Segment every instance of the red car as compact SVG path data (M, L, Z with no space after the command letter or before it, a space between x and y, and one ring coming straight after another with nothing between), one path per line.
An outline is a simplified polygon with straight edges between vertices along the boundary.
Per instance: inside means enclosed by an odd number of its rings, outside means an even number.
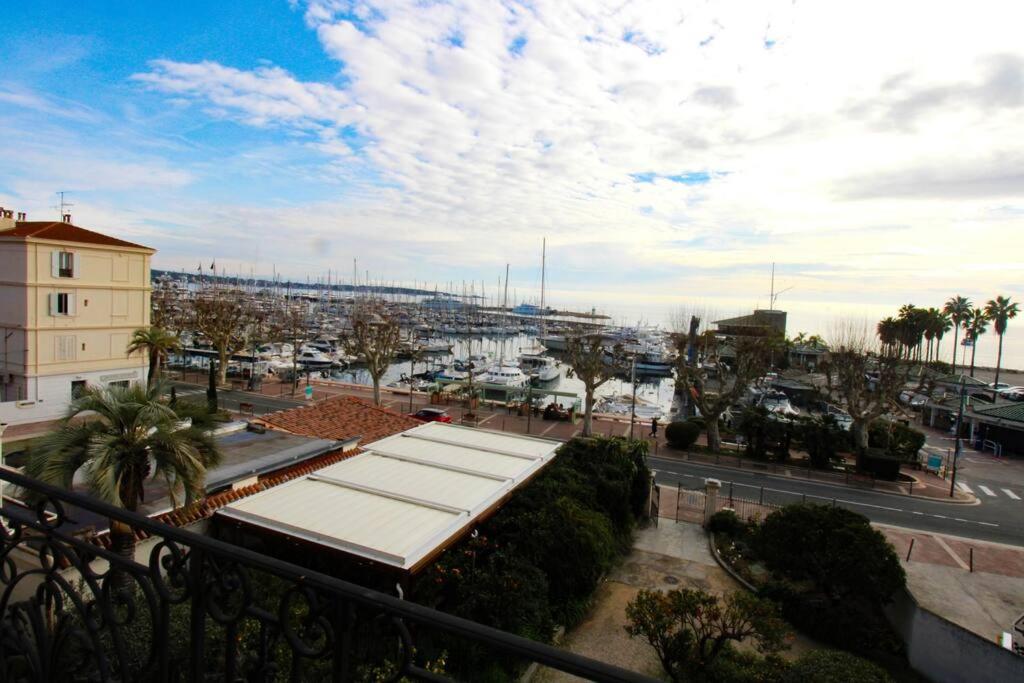
M434 422L451 423L452 419L445 409L435 408L424 408L408 416L426 422Z

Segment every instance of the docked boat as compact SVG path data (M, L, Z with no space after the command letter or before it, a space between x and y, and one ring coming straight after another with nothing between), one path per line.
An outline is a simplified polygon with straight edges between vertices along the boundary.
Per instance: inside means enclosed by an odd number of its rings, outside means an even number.
M325 369L333 366L338 363L334 358L317 349L307 346L303 346L300 350L296 357L296 363L300 366L307 368Z
M539 382L547 382L556 379L561 375L557 364L555 360L547 356L536 354L527 354L525 353L519 356L519 365L521 369L529 375L532 380Z
M540 336L538 340L543 346L549 350L556 351L567 351L567 345L566 338L564 335L552 334Z
M530 377L518 366L503 362L492 366L481 376L480 381L489 384L499 385L507 387L525 387L530 381Z

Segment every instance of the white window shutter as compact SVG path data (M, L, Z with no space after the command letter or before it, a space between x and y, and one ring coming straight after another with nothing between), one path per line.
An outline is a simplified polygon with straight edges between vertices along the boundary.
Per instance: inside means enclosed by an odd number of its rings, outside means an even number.
M79 252L75 252L72 256L73 279L77 279L80 277L81 265L81 260Z
M57 309L57 294L53 293L48 295L49 303L49 310L51 316L55 316L58 314Z
M51 273L53 278L58 278L60 274L60 250L56 250L51 252Z
M77 314L76 299L76 294L72 293L68 293L68 310L67 315L71 316L75 316Z

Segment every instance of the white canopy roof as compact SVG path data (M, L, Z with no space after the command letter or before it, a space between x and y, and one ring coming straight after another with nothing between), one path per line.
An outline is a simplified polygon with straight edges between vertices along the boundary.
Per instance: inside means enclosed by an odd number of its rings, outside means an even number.
M551 460L560 443L550 440L436 422L431 422L367 445L363 453L310 474L240 500L217 511L219 515L317 543L406 570L414 569L466 529Z

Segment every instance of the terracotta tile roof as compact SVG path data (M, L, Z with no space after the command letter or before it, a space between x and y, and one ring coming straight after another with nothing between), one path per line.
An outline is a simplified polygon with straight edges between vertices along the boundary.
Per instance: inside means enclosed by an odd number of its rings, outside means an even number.
M219 492L187 507L178 508L153 517L157 521L173 526L185 526L212 516L218 509L235 501L268 489L290 480L309 474L317 470L344 460L360 452L357 448L349 451L335 451L273 473L261 478L254 484L234 490L230 489ZM109 532L105 530L89 539L94 543L109 549L110 545ZM135 536L140 542L151 535L143 530L136 529Z
M143 249L154 251L149 247L122 240L60 221L45 221L33 222L23 221L17 223L15 228L11 230L0 231L0 239L12 238L23 239L33 238L94 245L127 247Z
M420 425L420 421L402 414L374 405L369 400L348 396L338 396L322 400L310 405L263 415L255 421L270 428L279 429L298 435L324 439L342 440L360 435L362 445Z
M264 415L253 421L264 424L268 427L300 435L339 440L361 435L361 443L368 443L419 426L421 422L405 415L375 406L369 401L351 396L336 396L310 405ZM154 517L158 521L174 526L185 526L210 517L219 509L233 502L336 463L360 453L359 448L347 451L334 451L268 474L251 486L218 492L188 507L176 509ZM110 548L109 533L102 532L90 538L94 543ZM136 529L136 538L141 541L149 536L146 532Z

